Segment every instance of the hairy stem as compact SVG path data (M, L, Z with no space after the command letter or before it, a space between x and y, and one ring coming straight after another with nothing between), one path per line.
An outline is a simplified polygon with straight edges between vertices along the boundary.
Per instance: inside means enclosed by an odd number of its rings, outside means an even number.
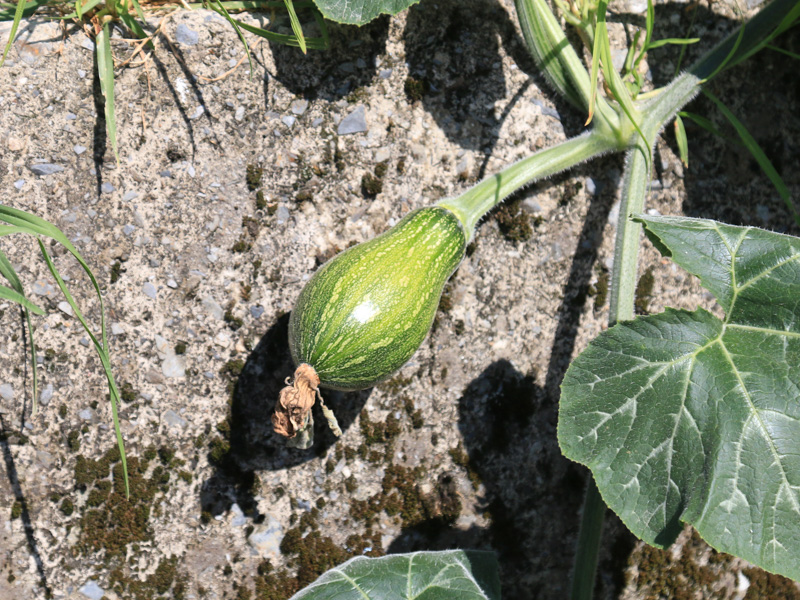
M471 239L478 221L490 210L499 204L508 196L519 189L537 180L551 176L597 156L618 149L616 141L603 134L593 131L570 139L557 145L538 152L517 162L498 173L485 179L456 198L442 200L437 204L452 211L460 219Z

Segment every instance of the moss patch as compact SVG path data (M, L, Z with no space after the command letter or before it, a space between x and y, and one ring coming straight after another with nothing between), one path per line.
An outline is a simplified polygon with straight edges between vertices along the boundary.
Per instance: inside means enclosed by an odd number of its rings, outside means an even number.
M652 297L655 280L652 267L649 267L642 275L639 279L636 289L635 294L634 306L636 314L643 315L649 314L648 310L650 301Z
M113 590L121 597L137 600L148 600L152 598L166 597L178 600L186 598L187 585L184 577L180 577L178 571L178 557L173 555L160 561L154 573L141 582L138 578L126 576L122 568L118 568L111 571L109 581Z
M409 103L413 103L421 100L428 93L430 85L426 80L416 79L410 76L406 78L404 85L404 92Z
M257 190L261 187L261 181L263 174L263 169L256 165L252 164L246 166L246 182L249 191L253 192Z
M711 598L716 597L715 585L729 568L731 557L723 553L719 553L709 547L696 532L692 530L692 536L683 547L678 558L674 559L671 552L662 550L645 545L630 555L629 563L638 566L638 572L633 583L643 600L658 600L662 598L669 598L673 600L691 600L699 596ZM708 552L708 560L702 563L696 558Z
M521 207L521 201L517 199L500 207L495 214L495 218L502 234L507 240L515 242L522 241L526 241L532 236L533 230L531 223L530 216Z
M608 300L610 274L608 269L604 266L599 266L598 269L599 270L596 284L590 289L590 295L594 295L594 310L598 311L604 307Z
M388 166L386 162L382 162L375 166L373 173L364 174L361 181L361 190L363 195L368 198L373 198L383 191L383 181L388 169Z
M147 478L149 460L131 456L127 460L130 489L130 499L126 499L124 482L119 452L116 446L98 460L87 459L82 454L77 457L75 469L75 480L78 493L86 493L87 508L79 520L80 536L75 548L76 552L84 555L104 550L107 558L124 557L127 545L152 539L149 523L150 513L156 495L168 489L169 473L161 466L157 466Z
M371 528L378 514L383 511L390 516L397 517L404 528L425 526L430 529L438 529L455 521L461 513L462 505L455 488L455 480L447 473L439 477L439 483L433 492L425 494L419 485L427 473L422 467L412 468L399 465L390 465L386 468L381 491L362 501L352 499L350 513L355 519L363 521Z
M800 591L795 583L791 580L785 577L778 575L769 573L761 569L755 568L750 568L742 571L745 576L751 581L744 600L800 600Z

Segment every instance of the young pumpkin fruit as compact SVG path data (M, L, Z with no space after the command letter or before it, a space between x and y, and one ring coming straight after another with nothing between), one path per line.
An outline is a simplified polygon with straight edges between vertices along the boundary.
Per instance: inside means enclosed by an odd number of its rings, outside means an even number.
M309 425L310 409L321 387L349 391L369 388L387 378L409 360L423 341L432 324L444 285L462 260L469 237L457 215L442 206L432 206L412 211L393 227L378 237L342 252L320 268L303 288L289 321L289 343L293 360L298 366L293 383L282 391L273 419L274 431L291 438Z

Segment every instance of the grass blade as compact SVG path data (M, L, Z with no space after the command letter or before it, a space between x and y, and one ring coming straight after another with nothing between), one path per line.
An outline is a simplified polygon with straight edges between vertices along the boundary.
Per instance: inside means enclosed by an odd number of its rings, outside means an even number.
M114 379L110 364L110 360L105 341L105 331L103 331L104 344L102 346L93 333L55 266L41 239L37 239L40 249L47 263L49 269L56 282L76 316L93 343L105 372L110 392L110 401L112 413L112 419L119 449L125 482L126 496L129 496L129 488L126 456L119 421L118 410L120 399L120 395Z
M297 38L293 35L280 34L266 30L235 20L235 21L240 28L253 34L271 41L291 46L300 46ZM307 48L321 50L327 48L327 31L325 31L326 38L305 38Z
M47 6L46 0L33 0L30 2L24 3L23 10L21 17L27 17L35 13L41 6ZM13 9L9 8L0 9L0 21L6 22L7 21L13 21L19 6L18 4L11 5L9 2L8 6L13 6ZM11 31L9 41L13 41L13 30Z
M104 303L98 282L88 265L78 251L61 230L38 216L0 204L0 220L15 226L20 231L34 235L52 238L67 249L79 263L91 281L98 299L100 314L101 343L88 328L81 313L46 251L43 243L39 240L39 245L53 275L71 307L81 322L94 345L105 371L108 382L115 433L120 451L127 495L129 491L129 486L124 446L118 419L117 407L119 403L120 395L111 371L106 328Z
M116 9L120 19L139 39L144 39L148 37L142 26L129 11L127 5L127 0L122 0L121 2L117 2ZM149 49L154 49L152 42L148 41L146 45ZM134 5L136 10L137 8L140 13L142 8L136 2ZM143 12L141 17L144 22Z
M680 160L684 165L688 167L688 143L684 124L680 115L676 115L674 123L675 131L675 135L678 147Z
M142 22L146 22L145 16L141 6L138 0L131 0L136 14ZM127 12L127 7L125 8L126 12ZM124 1L123 4L124 6Z
M592 57L590 77L590 95L587 119L583 126L588 126L592 121L598 88L599 65L600 59L600 40L605 34L607 37L607 32L605 29L605 22L601 23L599 17L594 34L594 40L592 52Z
M322 43L323 45L321 49L327 49L329 46L329 35L326 21L320 11L314 6L313 10L312 8L313 15L320 29L322 36Z
M744 24L740 27L738 35L734 43L727 56L705 80L707 81L713 78L727 66L729 62L731 62L736 54L741 43L744 38L745 28L746 30L746 24Z
M773 45L767 45L766 48L786 55L796 60L800 60L800 54L795 53Z
M0 67L2 67L5 61L7 55L11 47L16 36L16 33L25 8L25 0L18 0L14 14L14 18L8 41L4 49L2 57L0 60Z
M115 117L114 94L114 67L110 44L109 24L105 23L96 36L96 46L98 74L102 94L104 98L104 112L109 136L117 165L119 166L119 158L117 146L117 131Z
M46 314L43 310L29 300L23 295L9 287L0 285L0 298L12 301L21 305L26 311L29 310L37 314L42 315Z
M682 118L688 118L699 126L711 133L723 139L736 143L738 141L727 137L707 118L701 115L687 111L680 111L678 116Z
M216 2L212 2L210 6L219 14L225 18L233 27L244 46L245 52L247 56L250 68L250 76L252 80L253 68L253 63L248 44L240 28L237 24L239 22L233 19L219 0L214 1ZM218 8L214 8L215 4Z
M735 129L742 142L757 162L787 206L796 223L800 226L800 216L794 206L788 188L764 152L746 128L727 107L715 96L709 91L704 89L703 93L713 102Z
M670 44L675 45L687 45L694 44L700 41L700 38L665 38L651 43L648 47L648 50L659 48L666 45Z
M0 296L18 303L22 305L27 327L31 358L32 386L32 405L31 418L36 416L38 404L38 368L34 333L30 316L31 312L42 315L47 313L26 298L22 284L6 255L0 249L0 272L11 284L14 290L4 287L0 288Z
M292 0L285 0L285 5L289 15L291 27L298 41L299 47L303 54L307 53L306 45L301 25L298 18L293 5Z

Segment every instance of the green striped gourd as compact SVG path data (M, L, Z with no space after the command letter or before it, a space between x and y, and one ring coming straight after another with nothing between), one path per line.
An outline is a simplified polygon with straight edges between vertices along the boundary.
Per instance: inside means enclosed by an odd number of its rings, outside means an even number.
M308 364L317 372L321 386L339 390L355 390L368 388L385 379L407 362L421 344L432 324L444 285L464 257L468 236L454 212L440 206L432 206L412 211L393 227L378 237L342 252L319 269L302 290L291 316L289 326L289 339L292 356L296 364Z

